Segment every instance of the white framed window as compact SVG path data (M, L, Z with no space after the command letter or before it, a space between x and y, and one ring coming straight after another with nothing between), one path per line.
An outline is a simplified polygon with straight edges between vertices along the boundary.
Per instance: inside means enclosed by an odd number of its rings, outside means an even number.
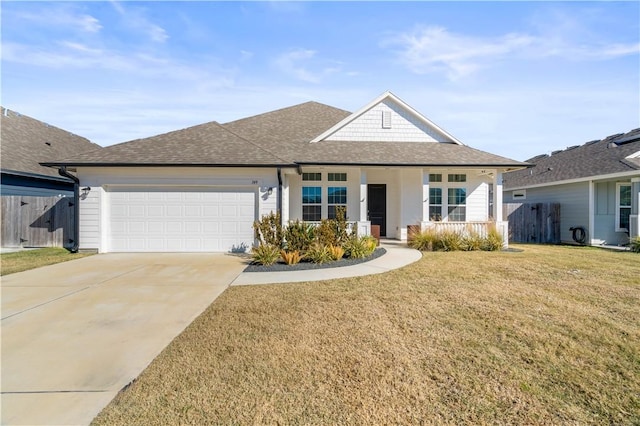
M322 179L322 174L320 173L303 173L302 176L302 180L305 181L321 181Z
M429 187L429 221L441 221L443 217L442 216L442 188L433 188Z
M430 183L437 182L442 182L442 174L429 174L429 181Z
M302 216L303 221L320 221L322 218L321 211L322 213L322 187L318 186L304 186L302 189Z
M458 183L465 182L466 182L466 174L448 174L448 182Z
M328 219L336 219L336 210L339 206L344 208L345 216L346 218L347 198L347 187L328 187L327 197L328 209Z
M628 232L629 228L631 208L631 183L616 183L616 213L615 228L616 232Z
M328 173L327 179L331 182L334 181L339 181L346 182L347 180L347 173Z
M448 195L447 199L448 203L448 221L463 222L466 220L466 188L448 188Z

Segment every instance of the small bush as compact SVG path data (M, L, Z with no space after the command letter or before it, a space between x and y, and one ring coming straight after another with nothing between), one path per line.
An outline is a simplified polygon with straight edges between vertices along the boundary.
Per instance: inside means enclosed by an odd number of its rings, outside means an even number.
M280 256L280 249L275 246L267 244L262 244L252 249L252 255L253 263L256 264L268 266L276 263Z
M287 265L294 265L300 262L302 258L298 250L289 251L281 250L280 254L282 258Z
M287 251L292 251L296 250L302 252L308 250L315 237L315 228L311 225L297 220L289 224L284 231L285 244Z
M457 232L451 231L444 231L439 234L439 240L441 247L442 251L460 251L463 247L463 238L461 234Z
M284 235L281 223L281 217L279 212L275 213L272 212L268 215L264 215L261 220L255 221L253 225L255 236L259 243L259 245L270 245L279 248L283 247Z
M433 228L429 228L419 233L414 234L412 240L408 242L409 246L415 249L422 251L434 251L436 246L436 242L438 239L438 234Z
M337 261L338 260L342 259L345 253L345 250L340 246L334 246L332 245L327 247L328 250L333 260Z
M336 207L336 219L323 219L316 230L316 240L321 244L325 245L342 246L349 238L350 234L349 225L348 225L344 207Z
M494 225L489 230L487 236L483 239L482 250L487 251L495 251L503 249L503 239L502 235Z
M640 237L635 237L630 240L630 244L629 245L632 252L636 253L640 253Z
M347 241L344 246L345 252L348 258L356 259L360 259L365 258L372 254L375 249L377 242L375 238L368 236L358 237L354 236Z
M476 251L481 250L485 244L485 239L476 232L471 231L462 237L462 244L461 249L465 251Z
M306 252L305 257L309 260L314 263L321 264L333 261L333 258L327 246L316 242L310 246L309 250Z

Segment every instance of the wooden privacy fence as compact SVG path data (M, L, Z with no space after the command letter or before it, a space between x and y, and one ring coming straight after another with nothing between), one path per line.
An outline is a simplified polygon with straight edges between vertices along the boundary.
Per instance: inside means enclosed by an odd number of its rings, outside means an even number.
M509 203L503 205L503 215L508 221L508 228L509 242L524 243L549 243L560 244L560 203Z
M45 197L23 196L1 196L1 247L69 247L73 245L75 238L74 231L74 197Z

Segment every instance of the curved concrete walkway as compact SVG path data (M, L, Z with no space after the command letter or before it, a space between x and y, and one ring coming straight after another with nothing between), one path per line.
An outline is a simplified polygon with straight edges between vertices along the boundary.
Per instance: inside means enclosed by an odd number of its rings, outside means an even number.
M387 240L383 240L380 245L388 251L382 256L368 262L350 266L312 270L268 272L243 272L230 284L233 286L282 283L316 281L369 275L382 273L403 267L420 259L422 255L420 251L409 248L405 242Z

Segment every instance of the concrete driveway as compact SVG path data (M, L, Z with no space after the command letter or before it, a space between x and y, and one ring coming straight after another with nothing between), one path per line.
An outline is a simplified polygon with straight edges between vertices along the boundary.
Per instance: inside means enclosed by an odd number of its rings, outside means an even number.
M88 424L116 394L142 372L154 358L214 300L219 296L240 273L245 265L240 257L222 254L105 254L84 258L3 277L1 287L1 337L2 341L1 370L1 423L39 425Z

